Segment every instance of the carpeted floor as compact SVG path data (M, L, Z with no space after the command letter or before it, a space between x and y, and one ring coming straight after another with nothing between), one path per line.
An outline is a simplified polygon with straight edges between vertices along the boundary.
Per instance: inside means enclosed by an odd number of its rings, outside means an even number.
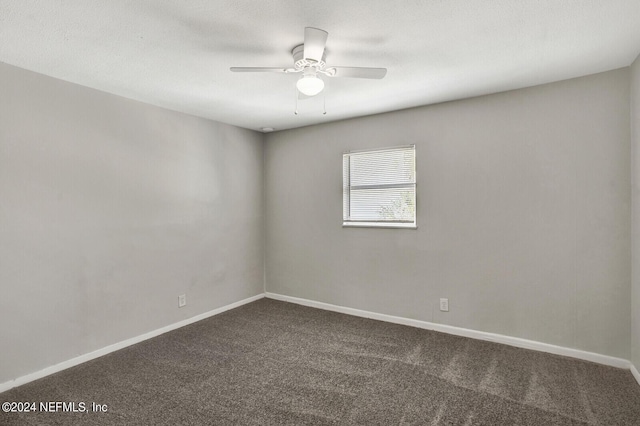
M66 402L107 404L108 412L68 413L60 412L0 413L0 424L123 425L304 425L309 424L406 425L640 425L640 387L629 371L543 353L330 312L262 298L255 302L0 394L0 401Z

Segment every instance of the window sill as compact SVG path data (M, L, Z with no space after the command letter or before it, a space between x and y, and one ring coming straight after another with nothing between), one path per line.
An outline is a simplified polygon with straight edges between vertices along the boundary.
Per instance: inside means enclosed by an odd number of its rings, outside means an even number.
M354 228L380 228L403 229L417 229L417 225L414 223L391 223L369 222L343 222L342 227L345 228L351 227Z

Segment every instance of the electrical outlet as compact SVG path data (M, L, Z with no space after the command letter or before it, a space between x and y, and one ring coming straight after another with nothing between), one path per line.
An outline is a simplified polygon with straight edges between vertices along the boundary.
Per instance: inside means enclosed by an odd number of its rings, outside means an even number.
M449 311L449 305L448 298L441 298L440 301L440 311L447 312Z
M179 307L184 307L186 304L186 296L184 293L183 295L179 295Z

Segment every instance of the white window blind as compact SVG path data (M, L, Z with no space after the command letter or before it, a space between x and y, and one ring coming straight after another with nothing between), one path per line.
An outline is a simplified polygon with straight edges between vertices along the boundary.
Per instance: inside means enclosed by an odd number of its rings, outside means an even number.
M363 151L356 151L343 154L343 226L366 226L403 227L416 228L416 184L415 161L415 145Z

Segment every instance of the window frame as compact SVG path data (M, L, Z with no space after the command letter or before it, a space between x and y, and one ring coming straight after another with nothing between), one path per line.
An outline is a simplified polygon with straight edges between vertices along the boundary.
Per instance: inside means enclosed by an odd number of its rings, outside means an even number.
M417 229L417 167L416 148L414 144L388 147L353 150L343 152L343 215L342 228L379 228L402 229ZM350 169L350 161L345 168L345 157L349 156L353 154L403 150L409 148L413 150L413 183L400 183L361 185L357 187L350 185L351 170ZM413 220L383 221L359 220L349 220L345 218L345 210L350 210L351 202L351 192L354 188L360 189L409 188L413 186L414 196L414 215ZM348 166L348 169L348 176L344 176ZM344 203L350 203L347 208Z

